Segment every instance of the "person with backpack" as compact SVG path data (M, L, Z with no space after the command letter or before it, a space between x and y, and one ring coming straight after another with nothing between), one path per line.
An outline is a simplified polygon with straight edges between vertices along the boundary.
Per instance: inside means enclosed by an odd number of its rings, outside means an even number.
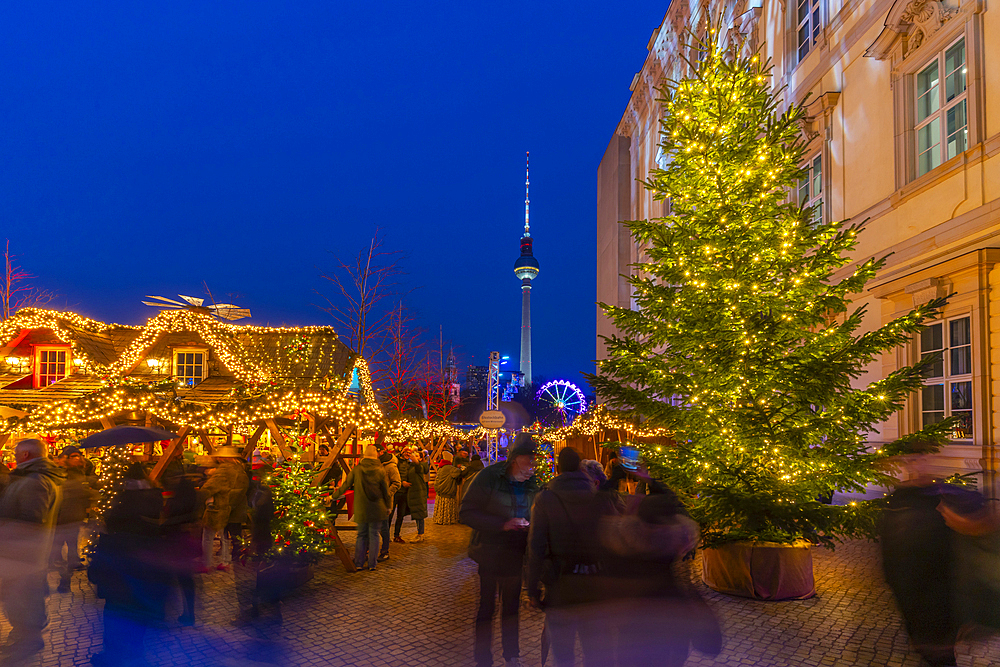
M434 523L440 525L451 525L458 522L458 514L457 495L461 471L452 461L452 454L445 452L435 479Z
M548 637L556 667L570 667L575 664L575 642L578 635L587 665L614 665L613 643L608 622L598 606L606 599L607 575L597 533L598 526L604 518L619 514L615 494L598 492L588 474L580 469L580 455L570 447L564 447L557 457L559 474L536 496L531 513L526 585L531 606L545 609Z
M355 545L354 565L360 570L366 569L375 571L378 554L381 524L388 518L389 506L391 502L386 474L374 445L369 445L364 448L363 458L350 472L332 496L339 497L345 494L347 490L354 490L354 519L357 526L357 539Z

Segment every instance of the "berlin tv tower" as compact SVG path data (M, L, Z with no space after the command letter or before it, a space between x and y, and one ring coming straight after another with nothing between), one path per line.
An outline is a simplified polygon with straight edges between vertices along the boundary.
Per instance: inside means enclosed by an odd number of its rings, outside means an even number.
M524 376L524 386L530 385L532 381L531 358L530 294L532 280L539 274L539 262L534 258L532 250L533 240L530 234L529 219L529 165L528 161L529 153L526 152L526 187L524 232L520 240L520 255L514 265L514 271L517 278L521 280L522 298L522 317L521 336L520 369Z

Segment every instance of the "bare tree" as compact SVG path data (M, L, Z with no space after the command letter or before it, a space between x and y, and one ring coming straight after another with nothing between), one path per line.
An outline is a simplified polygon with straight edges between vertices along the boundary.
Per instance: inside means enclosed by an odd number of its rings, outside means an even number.
M56 293L30 285L30 281L37 277L24 270L14 262L16 256L10 252L10 243L8 238L5 244L3 277L0 283L0 305L2 309L0 313L0 320L5 320L20 308L45 306L56 298Z
M386 366L384 376L384 387L381 393L385 401L393 412L403 414L413 403L417 390L421 383L425 369L423 362L424 345L421 339L423 331L413 325L413 317L400 300L396 308L391 311L388 329L388 344L386 354Z
M335 271L320 276L332 283L338 294L332 298L317 290L328 305L319 307L333 318L345 343L369 362L373 382L377 387L382 385L386 371L386 353L391 341L389 329L393 310L386 307L386 300L399 295L398 277L402 274L400 263L402 256L399 251L387 251L382 248L383 243L377 228L368 247L359 252L356 258L349 262L337 258Z

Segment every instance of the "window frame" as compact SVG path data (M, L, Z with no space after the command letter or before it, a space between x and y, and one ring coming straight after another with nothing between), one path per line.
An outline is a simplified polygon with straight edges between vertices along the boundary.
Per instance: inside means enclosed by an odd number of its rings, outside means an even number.
M33 387L36 389L42 389L57 383L73 374L72 349L70 345L66 344L43 344L32 346L32 371ZM63 374L55 380L43 384L42 378L51 376L49 374L42 374L42 363L53 363L51 361L43 362L41 358L43 353L52 352L56 351L65 353L64 370Z
M883 58L893 62L890 83L893 93L893 108L895 143L896 200L900 201L924 190L961 167L966 160L962 153L949 159L921 176L917 176L917 164L916 109L916 77L934 58L964 36L966 52L966 102L968 141L966 154L982 143L985 102L983 94L983 15L976 12L973 4L962 8L929 37L925 37L919 46L910 48L905 39L898 39Z
M825 199L824 166L823 150L811 153L802 168L808 171L805 179L800 179L795 189L795 201L803 208L813 208L818 214L818 219L814 218L812 224L817 225L822 224L826 218L825 211ZM803 202L802 190L804 183L808 189L808 195ZM819 167L819 174L815 173L817 163ZM816 190L818 185L818 194Z
M825 0L790 0L792 5L789 13L791 20L792 43L794 56L793 61L797 65L804 61L819 43L821 32L825 22ZM800 41L800 35L802 28L808 26L808 38L805 43ZM802 4L808 5L808 10L804 19L799 19ZM806 52L802 51L804 45Z
M938 325L942 326L941 341L942 347L927 351L923 349L923 332L915 338L916 357L919 361L924 355L939 353L941 357L941 375L923 378L921 389L917 396L916 411L917 428L925 427L924 417L925 413L942 413L942 419L950 417L957 411L969 413L970 432L968 437L955 437L954 433L949 436L949 441L960 444L971 444L976 442L977 434L977 414L975 396L975 362L974 319L972 313L966 312L938 319L926 324L925 332ZM942 410L927 410L924 401L925 388L942 386ZM954 408L952 400L953 388L957 384L967 384L969 388L967 398L969 408ZM964 373L952 373L954 359L953 351L960 348L968 348L968 367ZM967 340L959 345L954 344L952 338L952 323L967 319Z
M944 47L937 50L933 57L923 59L923 64L916 69L913 75L914 82L911 93L913 126L913 177L918 178L933 171L945 163L968 150L971 144L970 140L969 65L969 44L964 31L949 41ZM962 105L965 109L964 136L964 146L953 155L948 155L949 135L947 124L948 112ZM947 100L947 85L949 77L956 72L957 68L951 72L947 71L948 53L961 42L963 46L962 74L963 82L962 92L954 96L951 100ZM919 119L921 95L919 85L920 78L929 68L937 66L937 80L932 88L936 88L936 108L928 113L923 119ZM920 150L920 134L923 129L930 127L937 122L938 132L937 143L922 152ZM921 172L921 157L931 151L937 151L938 162Z
M191 389L196 387L209 376L209 365L210 351L208 347L202 347L186 346L171 348L171 367L172 377L181 388ZM181 354L202 354L201 375L196 382L190 383L186 381L187 376L179 373L179 367L183 365L185 366L190 364L180 364L177 356ZM193 380L196 376L192 375ZM192 366L197 365L192 363Z

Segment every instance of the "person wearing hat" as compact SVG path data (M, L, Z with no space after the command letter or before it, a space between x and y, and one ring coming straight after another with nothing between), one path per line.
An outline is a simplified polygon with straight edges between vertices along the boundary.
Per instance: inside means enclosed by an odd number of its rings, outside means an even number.
M236 447L224 446L214 452L213 456L217 466L201 489L200 494L206 505L203 521L202 546L205 572L211 570L214 564L214 542L217 535L221 540L220 561L216 567L220 570L227 570L231 562L231 554L230 543L224 533L233 516L246 515L246 498L249 485L249 479L239 451Z
M57 590L61 593L68 593L72 572L82 568L79 550L79 535L89 509L97 498L96 479L85 474L84 458L80 448L71 445L63 448L58 461L65 470L66 477L62 485L62 497L57 516L51 561L59 567L60 582ZM62 554L65 545L66 555L64 560Z
M535 457L537 445L529 434L523 433L517 435L508 450L507 460L490 465L477 474L464 495L460 510L460 521L473 529L468 555L477 563L480 581L480 598L475 623L474 659L478 667L489 667L493 665L492 646L493 619L498 591L501 600L502 638L503 654L507 667L520 667L518 616L524 557L527 545L530 511L539 486L535 473Z
M362 459L348 474L343 483L331 495L336 498L343 495L349 490L354 490L354 519L357 526L357 538L355 544L354 564L360 570L368 569L374 572L379 552L380 530L384 521L388 519L389 509L392 499L389 490L386 474L375 446L367 445L364 450Z

